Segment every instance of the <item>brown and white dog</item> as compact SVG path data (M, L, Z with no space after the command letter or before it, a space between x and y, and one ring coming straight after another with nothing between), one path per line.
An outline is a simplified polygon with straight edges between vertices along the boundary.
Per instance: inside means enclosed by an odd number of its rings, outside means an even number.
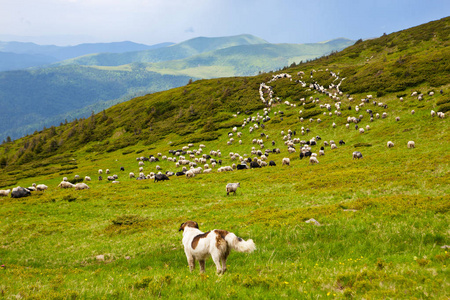
M211 256L216 266L218 275L226 272L226 260L232 248L239 252L245 252L252 253L256 248L254 242L250 239L246 241L238 237L233 233L223 230L214 229L205 233L199 230L197 222L192 221L188 221L180 225L179 231L183 231L183 237L182 241L187 258L191 273L195 267L195 260L199 260L200 272L205 272L205 259L209 256Z

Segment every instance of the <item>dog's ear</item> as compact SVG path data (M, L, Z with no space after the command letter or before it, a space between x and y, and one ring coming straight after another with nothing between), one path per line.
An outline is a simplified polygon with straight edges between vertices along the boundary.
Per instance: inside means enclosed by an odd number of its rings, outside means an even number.
M177 231L184 231L184 228L186 223L182 223L180 226L179 230Z

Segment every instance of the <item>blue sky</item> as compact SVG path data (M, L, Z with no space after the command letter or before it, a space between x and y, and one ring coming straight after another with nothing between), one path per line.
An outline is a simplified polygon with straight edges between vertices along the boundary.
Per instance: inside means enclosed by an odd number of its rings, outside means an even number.
M312 0L308 1L280 0L143 0L0 0L0 41L29 41L41 44L74 45L82 43L124 41L126 40L150 45L165 42L179 42L199 36L213 37L243 34L252 34L273 43L301 43L318 42L343 37L353 39L378 37L385 33L390 33L439 19L450 15L450 0Z

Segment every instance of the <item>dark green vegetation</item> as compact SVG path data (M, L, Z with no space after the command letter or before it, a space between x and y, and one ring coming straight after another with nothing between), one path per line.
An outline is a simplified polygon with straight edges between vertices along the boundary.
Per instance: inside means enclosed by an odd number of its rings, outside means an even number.
M97 115L43 131L0 146L1 188L46 183L50 189L23 199L0 198L0 258L2 263L0 288L7 299L17 297L50 299L85 298L239 298L285 298L449 299L449 249L440 248L449 244L450 168L448 113L445 118L432 117L430 112L447 107L450 91L448 65L450 17L376 39L361 42L339 53L286 69L294 80L282 79L269 83L273 73L250 77L200 80L179 88L141 97L117 105ZM225 165L232 165L228 153L250 154L252 143L263 132L269 135L265 148L273 148L270 143L273 139L282 153L268 155L278 166L222 173L200 174L193 178L177 177L158 183L128 179L128 172L139 173L136 157L163 154L191 143L207 145L203 152L220 149ZM189 273L178 227L185 220L197 220L202 230L225 229L255 241L257 249L253 254L230 253L227 273L217 277L211 260L206 261L206 274ZM347 143L334 150L327 146L317 165L298 159L299 145L296 153L289 154L280 131L296 130L298 138L308 140L317 135L322 138L313 149L317 154L324 141L343 139ZM273 87L274 96L282 99L272 110L266 128L253 131L240 127L244 118L264 113L258 90L262 81ZM346 77L341 86L342 116L330 115L319 105L331 104L333 113L335 101L295 82L300 79L308 83L317 82L324 86L338 82L326 69ZM75 174L92 177L89 191L61 190L56 187L64 175L72 179ZM406 55L413 64L408 67L413 74L430 73L415 80L398 74L395 62ZM178 171L173 162L162 160L144 165L145 174L156 171L156 163L165 171ZM96 180L99 167L119 175L119 185ZM355 113L355 105L368 94L389 107L375 106L370 102ZM346 128L347 116L364 116L358 126L369 129L362 135L353 126ZM227 144L228 134L235 125L242 133L242 144ZM225 185L230 182L241 182L236 196L226 196ZM366 109L388 116L370 122ZM351 155L354 150L363 152L363 160L352 160ZM291 166L281 166L282 157L291 158ZM423 101L411 96L413 90L423 94ZM407 149L406 143L415 140L416 149ZM308 127L312 132L300 135L301 127ZM439 64L433 67L435 57L443 57ZM304 222L312 218L323 226ZM394 141L395 147L387 148L386 141ZM311 103L310 96L319 98L319 103ZM283 120L273 114L283 110ZM297 107L286 106L283 101L295 103ZM354 100L350 102L345 93L350 93ZM359 92L361 83L368 87ZM302 79L296 74L306 72Z
M270 44L259 38L249 35L217 38L196 38L168 47L163 47L142 51L134 51L123 53L105 53L82 56L78 58L64 61L46 68L0 72L0 112L2 120L0 124L0 141L9 136L14 139L44 128L57 125L64 119L71 120L90 116L92 111L98 112L115 104L135 97L184 85L191 79L249 75L253 75L261 71L275 70L299 61L315 58L351 45L353 41L342 39L335 40L325 43L298 45L282 44L278 45ZM99 49L85 46L81 49L71 49L75 52ZM110 45L111 51L116 49Z

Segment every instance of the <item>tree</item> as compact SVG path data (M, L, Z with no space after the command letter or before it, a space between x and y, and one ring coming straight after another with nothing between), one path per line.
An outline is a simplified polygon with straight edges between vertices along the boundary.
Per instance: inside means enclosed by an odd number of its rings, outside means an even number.
M7 143L10 143L12 141L10 136L8 136L6 140Z

